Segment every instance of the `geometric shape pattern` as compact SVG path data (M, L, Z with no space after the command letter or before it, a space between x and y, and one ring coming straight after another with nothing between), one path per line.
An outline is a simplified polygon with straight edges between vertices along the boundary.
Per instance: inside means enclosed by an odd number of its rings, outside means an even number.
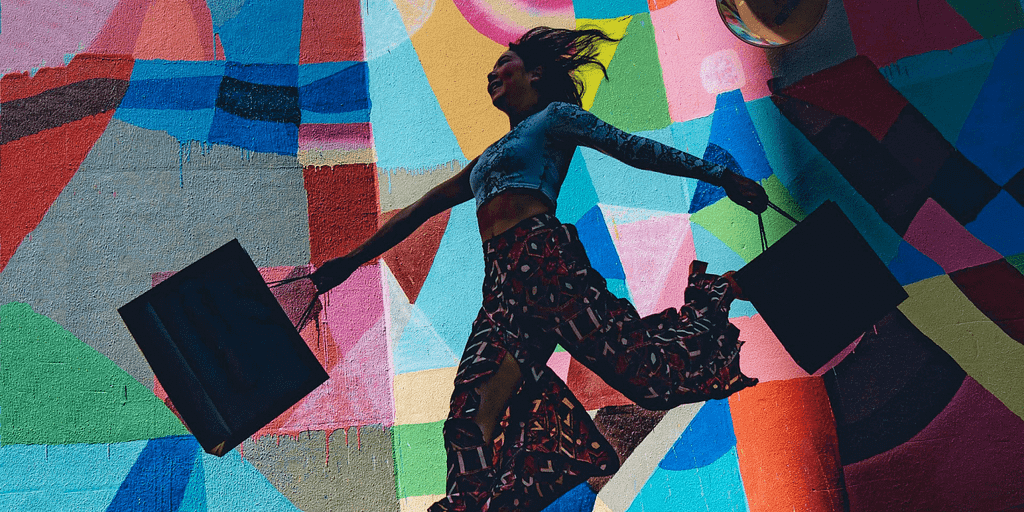
M584 246L593 268L607 279L625 279L626 277L620 260L600 207L596 205L575 222L580 239Z
M936 263L905 241L901 241L896 257L887 266L902 286L943 274L943 269Z
M969 161L959 152L953 152L935 175L929 189L932 198L960 223L965 225L975 220L981 211L1000 191L999 186L988 177L975 165Z
M835 512L846 510L843 468L839 460L839 450L834 422L825 385L818 376L798 379L764 382L733 395L729 400L741 474L749 508L753 512L767 512L785 510L809 510Z
M441 494L445 493L446 458L442 436L442 427L444 422L421 424L397 425L392 429L396 470L396 491L399 499L430 494Z
M383 254L382 258L385 262L402 288L409 302L415 302L432 265L438 248L443 237L451 212L447 210L430 218L420 226L407 238ZM397 214L398 210L382 213L380 218L381 224L385 223Z
M71 179L96 141L104 131L127 88L133 61L120 56L113 57L88 55L74 58L66 68L41 72L32 78L26 74L11 74L0 79L0 123L4 128L0 137L0 209L5 212L5 219L0 228L0 271L4 268L26 235L36 228L50 206Z
M994 262L953 272L948 276L973 304L1005 332L1020 343L1024 344L1024 275L1004 259Z
M617 18L642 13L647 13L649 9L647 0L574 0L573 3L576 18L606 19L609 18Z
M395 472L391 429L373 425L334 430L306 432L294 435L270 436L245 442L244 456L282 495L304 512L323 512L349 510L398 511L399 506L395 496Z
M1024 107L1024 98L1019 92L1024 85L1024 72L1019 64L1024 51L1024 31L1018 30L1011 35L996 57L984 86L979 93L956 141L956 146L998 184L1003 184L1024 167L1024 152L1018 143L1024 135L1024 116L1019 115Z
M177 436L154 439L149 441L135 462L126 478L122 482L115 496L107 508L108 512L165 510L176 511L183 503L183 499L190 482L200 446L192 436ZM199 505L205 508L205 503L189 503L189 510L196 510L195 505Z
M1022 205L1024 205L1024 169L1023 169L1015 175L1007 183L1003 185L1003 189L1008 193Z
M878 323L862 337L855 350L823 376L834 416L841 460L844 465L862 461L904 443L919 433L945 408L964 381L965 373L952 358L917 329L903 314L896 310Z
M947 0L947 2L977 30L983 37L988 38L1009 32L1024 27L1024 14L1019 0L994 0L983 6L970 0Z
M665 128L672 123L669 115L664 82L662 77L654 31L649 14L641 13L633 16L626 30L626 34L616 48L614 56L608 65L609 80L600 82L591 111L607 122L626 131L633 132Z
M297 65L269 64L254 65L229 62L225 69L225 75L220 85L209 138L210 142L223 143L254 151L275 153L285 155L296 155L300 119L298 82L298 69Z
M710 2L676 2L653 11L649 15L654 28L654 35L671 120L675 122L684 122L708 116L716 109L717 94L726 82L731 90L738 87L745 100L752 101L769 95L767 81L773 77L766 53L761 49L747 45L734 36L722 22L717 8ZM705 88L705 82L718 85L710 90Z
M450 397L454 389L454 381L456 373L456 367L445 368L397 374L394 378L395 424L400 425L426 423L431 423L445 420L448 415Z
M1018 378L1020 368L1024 367L1024 345L1007 335L1001 328L986 317L959 289L949 276L943 275L906 286L910 297L898 307L918 329L946 351L963 369L971 377L983 386L1016 415L1024 418L1024 381Z
M1000 254L980 241L932 199L928 199L918 212L914 219L905 232L904 237L913 247L942 267L946 273L991 262L1001 258Z
M379 213L377 174L374 164L348 164L322 167L308 166L303 171L308 200L311 263L319 267L329 259L342 256L358 246L377 230Z
M620 463L628 459L636 448L666 415L666 411L648 411L635 404L620 406L604 407L597 411L593 419L600 432L606 437L618 456ZM588 486L599 493L613 476L598 476L588 479Z
M980 211L975 220L965 226L972 235L1004 256L1012 255L1024 252L1024 237L1020 228L1024 225L1024 206L1005 191L1002 191Z
M599 28L611 38L620 41L602 41L597 47L597 60L607 68L613 58L619 43L624 36L632 17L624 16L614 18L596 19L586 18L580 15L580 7L576 5L576 29L582 29ZM605 78L598 66L587 66L576 71L576 75L583 81L584 85L581 106L588 111L592 106L598 89Z
M1024 504L1024 488L1019 483L1024 472L1024 420L1015 415L973 379L968 377L949 403L935 419L908 441L878 456L845 466L844 470L850 510L878 511L889 510L976 510L981 511L1020 510L1012 505Z
M846 5L847 17L858 54L865 55L879 66L885 66L904 57L939 50L948 50L983 37L944 0L864 0Z
M364 59L362 22L360 14L360 2L356 0L302 0L302 26L300 40L299 64L305 64L340 61L360 61Z
M719 458L700 468L676 471L658 467L647 481L627 512L704 512L714 510L749 510L741 476L741 470L735 446L731 448Z
M732 426L732 419L729 411L728 400L708 400L659 464L660 468L673 471L681 471L704 467L717 460L735 446L736 439Z
M36 313L26 304L11 302L0 307L0 441L3 445L32 444L111 443L184 434L185 428L152 392L140 384L111 361L78 339L52 320Z
M256 1L220 0L212 4L224 4L219 9L211 8L214 26L227 60L247 64L299 64L300 50L300 40L304 18L303 0L276 0L272 2ZM224 13L218 17L218 12Z

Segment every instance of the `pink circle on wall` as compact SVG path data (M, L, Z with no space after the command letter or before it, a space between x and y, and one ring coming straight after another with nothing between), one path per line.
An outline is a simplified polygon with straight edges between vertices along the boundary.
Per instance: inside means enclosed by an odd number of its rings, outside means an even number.
M455 4L465 19L479 32L497 43L505 45L516 40L529 29L541 25L559 28L575 28L575 18L572 0L454 0Z

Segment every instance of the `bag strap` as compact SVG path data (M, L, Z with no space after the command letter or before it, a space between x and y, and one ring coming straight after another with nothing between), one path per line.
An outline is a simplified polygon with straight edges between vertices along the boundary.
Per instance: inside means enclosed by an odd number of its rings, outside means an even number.
M758 220L762 253L768 249L768 243L762 213L758 213ZM795 224L800 223L796 219L769 200L766 205L774 210Z

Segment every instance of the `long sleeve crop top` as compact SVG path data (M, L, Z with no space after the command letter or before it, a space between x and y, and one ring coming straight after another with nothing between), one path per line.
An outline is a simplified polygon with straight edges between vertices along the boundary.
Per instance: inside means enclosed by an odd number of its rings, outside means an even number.
M470 172L469 180L478 208L495 196L510 189L531 189L540 191L554 205L577 145L593 148L634 167L675 175L691 177L718 184L725 168L650 139L630 134L608 124L578 106L554 101L545 108L522 121L483 152Z

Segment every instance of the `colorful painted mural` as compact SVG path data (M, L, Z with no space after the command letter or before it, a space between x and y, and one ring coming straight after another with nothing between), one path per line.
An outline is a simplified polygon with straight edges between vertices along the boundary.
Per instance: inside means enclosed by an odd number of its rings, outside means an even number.
M910 297L813 375L797 365L753 306L738 302L731 311L745 344L742 371L762 382L729 398L656 412L640 410L561 350L547 363L574 391L623 459L619 473L582 484L549 507L551 512L730 511L1004 511L1024 509L1024 147L1024 12L1020 0L832 0L818 29L794 46L768 50L747 46L729 33L710 0L4 0L0 9L0 426L0 510L321 511L422 511L445 492L445 456L440 434L459 359L480 303L483 259L472 202L448 210L324 297L324 309L300 333L331 376L327 382L225 457L206 455L167 405L169 401L118 315L117 308L230 239L238 239L269 281L318 265L354 247L396 212L457 171L508 130L505 116L489 104L485 75L510 41L532 26L599 27L622 41L602 46L610 80L589 71L584 107L615 125L721 164L763 184L773 201L801 219L827 200L837 202ZM711 273L737 269L761 252L757 218L705 183L633 169L584 147L575 154L556 214L577 227L595 268L644 315L679 305L691 260L709 261ZM765 213L768 240L777 241L793 223Z

